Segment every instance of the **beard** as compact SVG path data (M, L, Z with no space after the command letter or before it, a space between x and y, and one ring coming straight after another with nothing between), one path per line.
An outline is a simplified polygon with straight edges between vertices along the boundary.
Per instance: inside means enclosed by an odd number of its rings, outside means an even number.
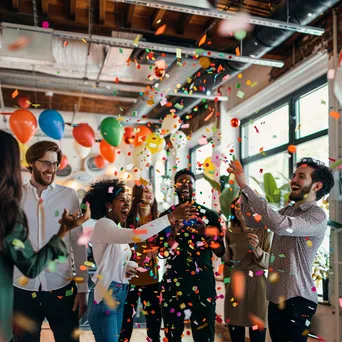
M305 195L309 194L309 193L311 189L312 184L308 185L310 186L306 186L302 188L301 188L294 193L292 190L289 196L289 198L290 200L295 202L303 200L305 197Z
M55 173L56 172L52 173L52 177L51 177L50 181L44 179L43 174L47 172L42 172L38 170L35 168L33 168L33 172L34 178L38 183L44 186L47 186L53 183L55 177Z

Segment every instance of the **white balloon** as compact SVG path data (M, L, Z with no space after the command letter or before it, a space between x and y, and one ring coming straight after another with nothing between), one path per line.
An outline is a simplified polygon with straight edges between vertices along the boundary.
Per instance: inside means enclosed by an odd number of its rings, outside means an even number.
M86 147L81 145L74 140L74 148L76 153L81 159L85 159L89 154L91 151L91 147Z
M181 124L181 120L176 114L170 113L164 117L162 124L162 127L161 127L164 137L175 132L179 129Z
M180 131L177 131L171 135L170 140L172 143L174 148L178 149L183 148L187 145L187 138L184 132Z
M167 158L167 153L165 149L165 148L159 152L152 155L152 161L153 165L154 165L159 162L165 162L165 161ZM162 159L165 158L164 160Z
M143 145L141 145L134 148L132 154L132 158L134 163L138 168L143 169L148 167L147 164L149 164L150 166L152 159L152 154L149 150L148 148Z

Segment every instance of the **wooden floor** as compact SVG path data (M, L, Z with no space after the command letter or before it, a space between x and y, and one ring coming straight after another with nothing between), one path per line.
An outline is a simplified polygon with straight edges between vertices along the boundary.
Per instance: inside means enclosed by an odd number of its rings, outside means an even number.
M216 329L216 333L215 342L223 342L230 341L229 334L224 326L217 325ZM41 336L41 342L54 342L54 338L52 333L47 322L44 322L42 331ZM146 341L146 330L142 328L136 328L133 330L133 334L131 342L141 342ZM80 342L95 342L92 332L87 330L87 331L82 330L80 337ZM187 342L193 342L193 337L185 335L182 341ZM185 331L192 331L190 329L186 329ZM164 337L163 335L162 333L162 337Z

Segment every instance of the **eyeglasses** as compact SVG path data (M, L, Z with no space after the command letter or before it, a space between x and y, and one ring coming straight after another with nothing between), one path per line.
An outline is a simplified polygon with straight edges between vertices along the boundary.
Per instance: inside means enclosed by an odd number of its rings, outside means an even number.
M36 160L41 163L42 163L44 168L47 169L51 168L52 166L54 169L58 169L58 168L60 164L59 162L55 162L53 163L49 161L45 160Z

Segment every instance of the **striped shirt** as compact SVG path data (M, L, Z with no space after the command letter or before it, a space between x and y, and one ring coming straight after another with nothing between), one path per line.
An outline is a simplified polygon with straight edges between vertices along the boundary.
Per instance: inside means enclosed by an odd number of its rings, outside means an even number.
M317 295L315 286L311 276L312 270L312 265L316 254L324 238L327 227L327 219L324 210L319 207L316 202L307 202L295 207L290 205L286 206L278 212L271 209L265 200L261 198L247 185L242 191L242 209L246 222L246 226L253 228L267 228L273 231L274 235L270 255L269 271L267 286L267 299L272 302L277 304L283 300L287 300L296 297L302 297L311 301L317 303Z

